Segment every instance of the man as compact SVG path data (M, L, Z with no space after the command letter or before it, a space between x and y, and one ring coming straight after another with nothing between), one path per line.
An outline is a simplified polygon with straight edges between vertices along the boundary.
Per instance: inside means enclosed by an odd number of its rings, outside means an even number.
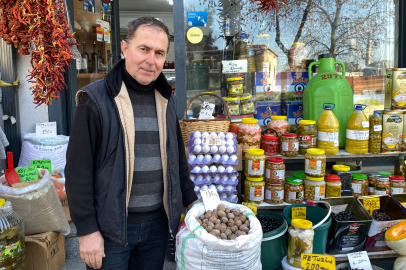
M70 141L67 153L66 178L66 186L71 216L80 237L79 246L81 259L87 264L87 269L104 269L119 270L136 269L161 270L163 266L168 237L175 237L181 214L182 204L190 209L193 204L198 202L190 176L182 137L176 113L176 99L169 84L161 72L169 47L169 32L165 25L152 17L142 17L129 24L127 39L121 45L125 59L119 61L103 79L89 85L79 91L76 97L78 104L70 136Z

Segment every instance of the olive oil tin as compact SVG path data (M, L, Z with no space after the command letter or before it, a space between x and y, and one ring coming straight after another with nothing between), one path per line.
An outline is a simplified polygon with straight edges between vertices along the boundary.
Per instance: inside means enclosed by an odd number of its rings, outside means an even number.
M390 110L392 105L392 86L393 72L393 68L388 68L386 69L385 84L385 90L384 109L386 110Z
M406 109L406 68L394 68L393 70L392 87L392 110L401 109Z
M383 113L382 130L382 153L387 153L400 152L402 149L403 132L404 122L404 111L389 111L385 110Z
M404 121L403 122L403 130L401 145L402 143L402 150L400 151L405 152L406 152L406 121ZM402 113L404 113L404 120L406 119L406 110Z

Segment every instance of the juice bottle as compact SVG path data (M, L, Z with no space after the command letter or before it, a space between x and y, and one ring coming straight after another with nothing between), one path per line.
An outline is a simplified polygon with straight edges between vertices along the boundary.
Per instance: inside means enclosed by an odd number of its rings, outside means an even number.
M339 147L339 122L332 110L333 110L336 104L330 103L324 103L323 106L324 110L318 120L317 125L317 148L325 150L325 155L334 155L338 153Z
M369 121L363 111L367 106L360 104L355 104L353 113L350 117L347 122L346 137L346 143L345 148L347 152L355 154L364 154L368 152L369 140Z

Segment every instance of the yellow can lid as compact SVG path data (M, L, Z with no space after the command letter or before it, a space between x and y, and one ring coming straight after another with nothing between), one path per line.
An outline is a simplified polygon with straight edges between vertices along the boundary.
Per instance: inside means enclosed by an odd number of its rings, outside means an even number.
M230 97L226 98L222 98L226 101L237 101L239 98L238 97L232 98L233 97Z
M345 165L333 165L333 170L340 171L350 171L350 167Z
M259 182L263 181L263 177L257 177L259 178L251 177L246 177L246 180L255 182Z
M321 155L325 154L325 150L317 148L309 148L311 149L307 149L307 153L313 155Z
M300 45L305 46L305 43L297 42L293 42L293 45Z
M227 81L238 81L243 79L241 77L237 77L235 78L228 78Z
M249 149L248 149L246 153L249 155L256 156L264 155L264 150L262 149L255 148L251 148Z
M206 60L211 60L209 59L205 58L207 59L203 59Z
M241 97L240 100L244 100L248 99L252 97L252 95L246 95L248 96Z
M192 62L197 62L199 60L192 60Z
M303 229L311 229L312 227L312 222L304 219L294 219L291 221L291 225L298 228Z
M312 120L300 120L299 123L301 125L315 125L316 123L316 121Z
M271 119L274 120L286 120L287 118L287 116L271 116Z
M203 61L203 59L198 59L199 61Z
M243 118L242 121L242 123L247 124L256 124L258 123L258 119L252 118Z
M6 202L5 199L1 198L0 199L0 207L4 206Z
M306 176L306 179L313 181L323 181L324 179L324 177L316 177Z

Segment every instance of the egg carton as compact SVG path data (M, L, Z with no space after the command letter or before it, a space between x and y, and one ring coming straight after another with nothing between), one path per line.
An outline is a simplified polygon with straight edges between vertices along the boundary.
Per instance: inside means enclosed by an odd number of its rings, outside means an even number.
M221 132L217 133L213 132L211 133L205 132L201 133L198 131L191 133L188 143L188 149L190 154L226 154L233 155L237 154L238 149L238 145L235 133L225 133Z
M214 176L217 174L221 175L219 176L228 175L238 175L238 173L235 168L236 167L230 166L225 167L221 165L218 166L214 165L210 166L204 165L202 166L195 166L192 168L190 172L193 174L200 174L205 176L209 175Z
M219 177L217 178L208 176L206 177L200 177L194 178L196 177L191 177L191 179L194 183L194 184L198 186L216 184L216 185L233 186L237 186L238 184L238 180L237 178L233 179L226 177L228 176L223 177Z
M190 154L188 158L188 162L190 166L203 165L207 165L209 166L213 164L218 165L231 166L235 167L239 163L237 155L222 155L218 154L212 155L209 154L203 155L202 154L198 155Z
M236 194L237 192L237 190L235 186L230 186L216 185L210 184L212 185L204 185L200 187L199 186L195 186L194 190L196 194L200 193L200 190L212 189L216 189L219 196L222 196L224 194L230 195L231 194Z

